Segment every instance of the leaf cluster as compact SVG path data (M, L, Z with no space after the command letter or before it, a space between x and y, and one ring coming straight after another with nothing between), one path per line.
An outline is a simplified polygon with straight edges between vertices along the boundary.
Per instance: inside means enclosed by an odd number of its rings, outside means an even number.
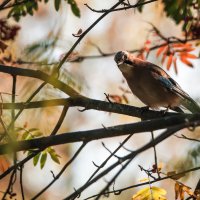
M33 159L33 165L36 166L39 162L40 164L40 168L43 169L47 160L47 156L49 155L53 161L59 164L60 164L59 157L60 159L60 157L52 147L49 147L44 150L36 155ZM16 132L18 136L19 139L24 140L28 140L32 139L37 138L43 135L43 133L38 130L40 129L35 128L27 129L19 127L20 128L16 128ZM29 155L33 153L33 150L29 150L28 152L28 156Z
M35 11L37 11L39 6L39 2L41 2L45 3L45 4L49 2L49 0L33 0L20 2L19 0L15 0L15 1L12 8L8 14L8 17L12 17L17 21L19 21L21 18L22 17L27 15L28 14L32 16L33 15ZM75 0L65 0L70 6L72 11L75 16L80 17L80 11ZM56 11L58 11L60 9L61 1L62 0L54 0L54 6Z

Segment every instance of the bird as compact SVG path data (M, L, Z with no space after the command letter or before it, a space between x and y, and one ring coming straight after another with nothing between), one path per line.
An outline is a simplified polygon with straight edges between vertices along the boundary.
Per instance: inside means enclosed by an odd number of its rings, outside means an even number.
M162 68L150 62L140 59L136 57L132 54L126 51L120 51L115 54L114 59L119 69L126 80L129 87L133 94L137 97L149 108L155 109L159 109L162 107L174 110L178 112L183 112L181 108L184 108L188 110L192 113L200 113L200 108L198 104L185 92L183 90L176 81L169 76Z

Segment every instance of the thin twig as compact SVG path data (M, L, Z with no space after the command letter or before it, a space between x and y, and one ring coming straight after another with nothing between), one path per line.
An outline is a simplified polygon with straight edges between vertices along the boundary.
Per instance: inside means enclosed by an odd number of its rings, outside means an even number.
M133 158L134 158L140 154L141 153L147 150L153 146L159 144L159 143L164 141L164 140L172 135L179 130L183 128L183 126L182 125L178 125L171 128L164 132L156 138L155 138L154 142L151 141L146 144L140 148L135 151L134 151L123 157L119 160L114 163L110 166L108 167L99 174L96 176L85 185L82 186L77 190L64 199L67 200L71 200L75 198L83 191L91 185L98 181L99 179L103 177L111 171L122 163L126 161L127 161L127 165L125 167L129 164L129 160L131 162ZM116 177L112 177L114 178L111 180L115 181ZM121 172L122 171L118 171L119 175ZM111 182L110 183L111 185Z
M190 138L182 134L180 135L182 136L174 135L174 136L178 138L184 139L197 142L200 142L200 140L192 138Z
M86 184L98 173L100 169L102 169L106 164L112 157L114 155L118 152L116 151L119 151L124 144L131 138L133 134L130 134L129 136L125 138L123 142L111 153L113 154L111 154L102 162L100 166L98 166L98 167L90 177L87 181Z
M22 198L22 200L25 200L24 192L23 183L23 166L24 165L20 166L20 186Z
M114 8L98 10L91 8L88 4L84 4L87 8L94 12L101 13L112 12L125 10L129 9L134 8L145 5L146 4L148 4L159 0L150 0L148 1L140 3L137 3L133 5L123 6L125 7L114 9Z
M98 23L114 9L124 1L125 0L119 0L118 2L105 12L93 23L83 32L82 33L80 36L76 41L69 51L68 51L58 65L55 72L59 72L60 69L70 55L76 47L89 31L93 29Z
M155 145L153 146L154 154L155 167L158 177L159 179L160 177L160 175L158 167L157 154L156 150L156 146ZM154 141L154 134L152 130L151 133L152 141Z
M79 154L84 147L85 147L87 143L83 142L83 143L75 153L73 157L65 164L61 170L48 185L42 189L39 193L32 198L30 199L34 200L36 199L44 193L51 185L55 183L67 168L75 159Z

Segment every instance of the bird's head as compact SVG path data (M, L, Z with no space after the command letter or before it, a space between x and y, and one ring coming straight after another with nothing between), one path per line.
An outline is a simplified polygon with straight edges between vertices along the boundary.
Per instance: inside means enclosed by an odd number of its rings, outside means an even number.
M114 58L115 61L118 66L123 64L126 63L126 62L128 58L129 53L126 51L120 51L118 52L117 52Z
M132 67L133 69L133 64L131 59L130 58L131 54L126 51L120 51L115 55L114 59L118 67L122 73L130 74L130 71Z

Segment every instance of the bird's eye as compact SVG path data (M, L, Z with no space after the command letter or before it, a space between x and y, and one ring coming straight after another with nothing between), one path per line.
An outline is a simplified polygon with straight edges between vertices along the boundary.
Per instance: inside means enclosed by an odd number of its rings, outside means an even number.
M126 54L123 56L123 60L127 60L127 58L128 58Z

